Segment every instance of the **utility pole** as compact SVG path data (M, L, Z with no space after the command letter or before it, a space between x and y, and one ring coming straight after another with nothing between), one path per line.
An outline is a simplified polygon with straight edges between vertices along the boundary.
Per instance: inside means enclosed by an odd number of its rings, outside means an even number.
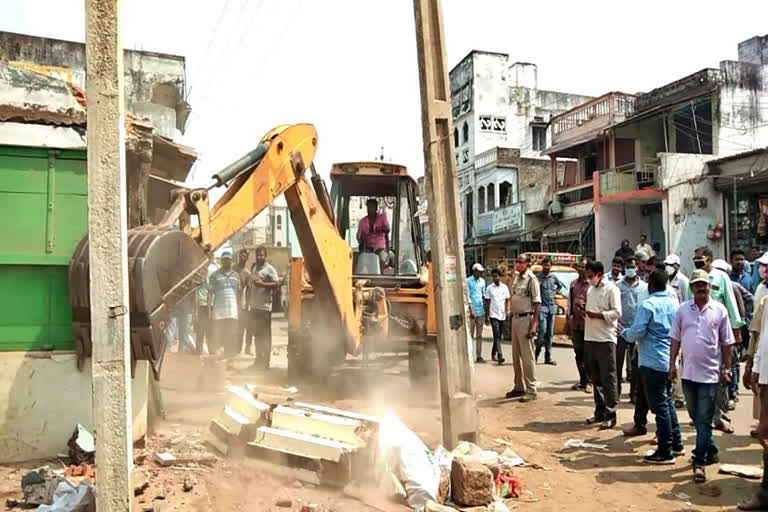
M451 449L462 440L474 441L476 437L476 408L472 380L472 352L467 329L465 305L464 252L459 230L461 215L459 205L453 142L452 111L445 46L445 38L440 0L414 0L414 9L422 111L422 126L425 162L425 180L433 267L432 282L436 296L437 335L440 374L443 444Z
M93 343L92 359L93 423L95 427L95 461L100 475L96 504L98 512L128 512L131 508L130 468L132 464L131 402L128 319L127 237L123 60L120 20L120 0L86 0L87 126L87 138L91 331Z

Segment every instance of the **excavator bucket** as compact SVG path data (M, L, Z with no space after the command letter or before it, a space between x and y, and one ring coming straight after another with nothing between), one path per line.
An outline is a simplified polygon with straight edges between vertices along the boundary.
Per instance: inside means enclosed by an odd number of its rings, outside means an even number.
M131 362L133 372L137 360L149 360L155 376L158 379L167 342L165 334L173 308L206 281L209 258L197 242L181 230L147 225L128 230L128 261ZM92 352L88 237L85 237L77 246L69 268L69 297L73 312L73 327L77 346L78 369L82 370L86 358L90 357ZM124 314L125 309L118 305L104 305L111 315Z

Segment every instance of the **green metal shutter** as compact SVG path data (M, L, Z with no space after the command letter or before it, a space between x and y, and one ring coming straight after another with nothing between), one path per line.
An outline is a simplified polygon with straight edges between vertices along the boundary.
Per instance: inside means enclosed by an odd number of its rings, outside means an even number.
M71 311L68 300L67 269L74 248L87 231L87 175L86 152L0 146L0 214L4 222L0 225L0 351L21 350L74 350L71 322Z

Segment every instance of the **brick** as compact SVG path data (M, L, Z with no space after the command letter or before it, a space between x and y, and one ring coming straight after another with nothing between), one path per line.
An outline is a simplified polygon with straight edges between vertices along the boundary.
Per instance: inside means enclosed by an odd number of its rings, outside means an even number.
M483 506L493 502L493 489L494 485L491 471L485 466L479 463L465 462L455 458L452 465L451 480L452 499L455 503L462 506Z

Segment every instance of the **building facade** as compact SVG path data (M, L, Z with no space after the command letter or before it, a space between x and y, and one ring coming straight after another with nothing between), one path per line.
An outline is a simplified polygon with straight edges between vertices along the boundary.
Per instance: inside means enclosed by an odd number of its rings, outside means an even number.
M635 244L644 233L658 254L674 253L680 255L684 271L691 271L693 249L708 243L720 257L726 256L729 236L720 236L718 232L728 232L728 211L745 212L730 218L743 224L761 208L759 188L751 187L738 198L739 181L748 178L756 184L765 180L762 176L749 178L749 172L741 173L735 178L717 177L727 157L751 152L768 145L768 65L765 58L766 37L757 37L739 44L739 61L722 61L718 68L707 68L643 94L609 93L552 118L552 146L545 152L552 158L551 177L555 198L562 207L564 218L578 219L581 239L593 237L595 256L604 263L609 261L625 237ZM736 245L760 245L755 235L745 235ZM735 190L738 194L735 201L727 196ZM761 154L753 154L756 168Z
M588 100L587 96L538 89L536 64L512 62L507 54L478 51L472 51L450 71L450 79L460 200L464 222L465 255L468 263L478 261L488 264L513 256L521 251L540 249L534 232L548 221L547 211L549 194L548 161L542 154L550 138L548 127L551 117Z

